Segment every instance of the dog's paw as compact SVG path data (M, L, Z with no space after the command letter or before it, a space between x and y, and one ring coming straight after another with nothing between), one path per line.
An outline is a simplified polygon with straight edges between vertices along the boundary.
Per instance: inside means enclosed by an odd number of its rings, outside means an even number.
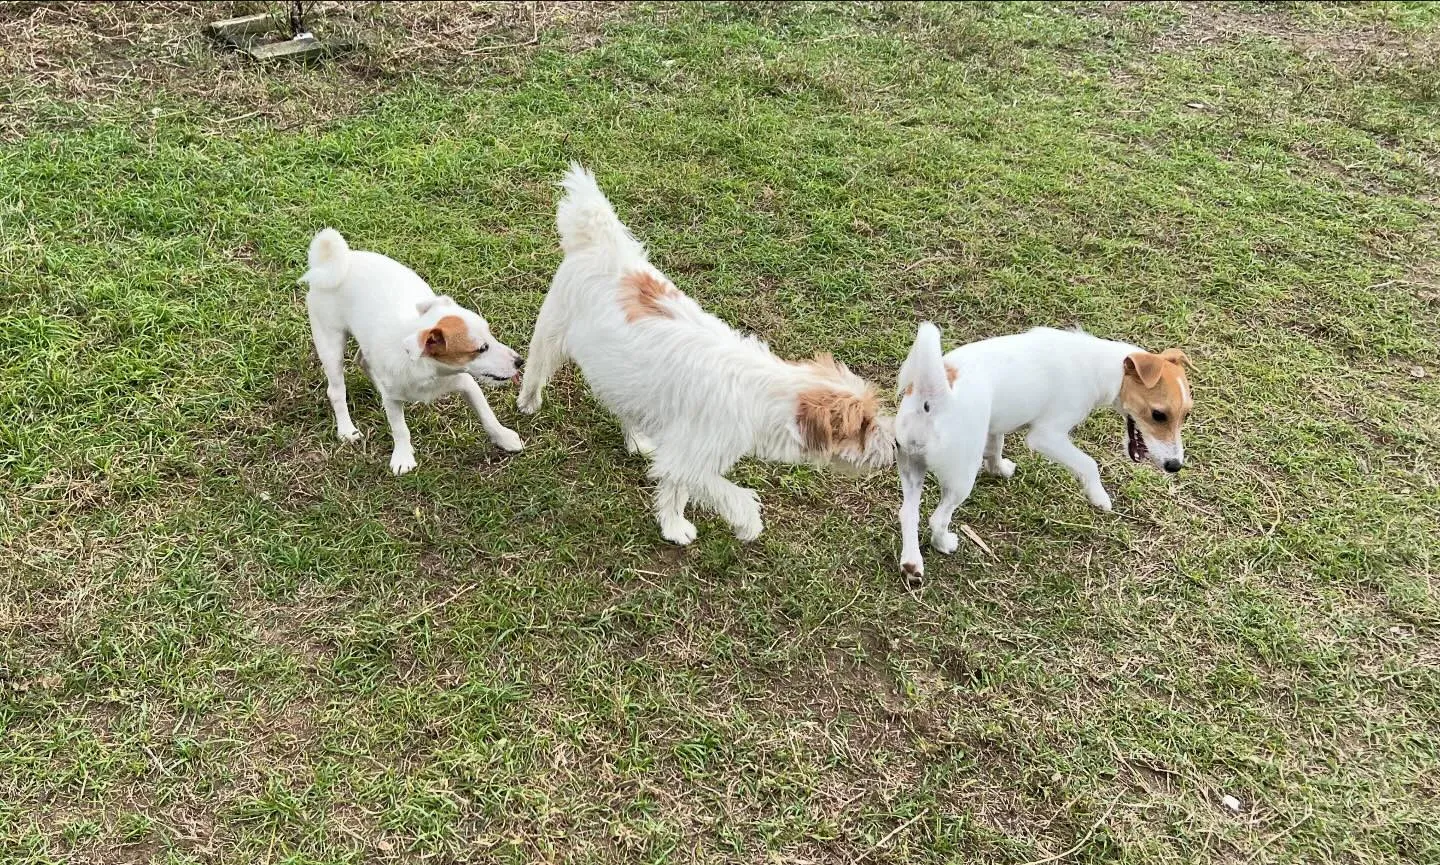
M540 393L528 393L522 390L521 394L517 398L516 407L523 414L529 415L533 414L539 410L542 404L542 397Z
M407 451L403 452L397 451L392 454L390 462L390 469L395 476L400 476L408 473L415 469L417 465L416 459L412 451Z
M953 553L958 547L958 537L954 532L946 531L932 533L931 542L931 546L936 552L947 555Z
M502 427L489 437L494 445L507 452L513 453L521 451L524 446L524 442L519 435L510 429Z
M1016 469L1016 464L1012 461L1003 457L997 464L993 464L987 465L987 470L989 474L1005 479L1009 479L1013 476Z
M735 535L740 542L750 542L756 540L764 530L763 522L758 511L753 516L733 526Z
M655 451L656 446L651 440L640 434L636 433L627 433L625 437L625 444L627 453L632 454L637 454L646 457L651 456Z
M1088 492L1087 497L1091 505L1104 512L1112 512L1112 500L1106 491L1102 487L1098 487Z
M901 567L902 577L907 588L914 589L921 587L923 580L923 562L917 560L914 562L902 562Z
M352 443L360 441L364 435L356 428L352 426L347 428L337 428L337 436L342 443Z
M689 521L681 517L661 522L661 537L670 542L679 545L687 545L695 540L697 533L696 527Z

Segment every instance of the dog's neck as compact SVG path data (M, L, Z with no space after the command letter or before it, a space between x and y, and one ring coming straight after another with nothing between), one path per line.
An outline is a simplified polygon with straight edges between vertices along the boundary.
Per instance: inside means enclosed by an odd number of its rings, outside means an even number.
M421 319L417 316L414 320L396 327L393 336L395 343L392 349L366 356L367 365L378 369L371 371L371 380L379 387L383 384L395 392L389 396L409 401L427 402L449 392L453 386L450 381L453 375L463 371L435 362L421 353L412 353L404 343L405 339L415 339Z
M1134 353L1142 350L1137 346L1116 341L1102 340L1102 348L1096 356L1099 393L1095 408L1106 407L1119 414L1125 414L1119 398L1124 377L1124 366L1125 358Z

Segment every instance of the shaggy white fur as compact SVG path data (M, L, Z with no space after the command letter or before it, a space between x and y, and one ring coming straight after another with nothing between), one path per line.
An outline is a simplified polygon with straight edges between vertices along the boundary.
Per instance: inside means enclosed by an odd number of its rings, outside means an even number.
M574 163L561 183L565 191L556 213L564 258L545 299L534 332L517 406L528 414L539 409L546 382L568 358L578 363L597 398L621 421L628 450L651 455L650 475L658 482L653 503L663 538L682 545L695 539L696 528L683 514L691 498L713 509L746 541L757 538L763 528L757 494L724 478L734 464L747 455L774 461L834 463L865 469L888 466L894 459L893 420L880 415L872 387L826 354L802 363L780 360L758 338L739 334L680 292L647 258L646 251L619 219L589 171Z

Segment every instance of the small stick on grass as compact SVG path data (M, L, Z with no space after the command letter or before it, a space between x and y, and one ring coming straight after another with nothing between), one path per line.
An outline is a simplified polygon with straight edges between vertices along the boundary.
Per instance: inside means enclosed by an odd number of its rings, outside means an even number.
M882 848L899 834L924 817L929 813L930 809L926 808L882 837L877 843L852 861L852 865L858 865L866 860L870 856Z
M998 561L998 557L993 551L969 525L962 523L960 527L963 534L994 560Z
M1120 799L1118 794L1103 814L1090 828L1082 839L1074 846L1060 853L1051 856L1025 863L1023 865L1043 865L1067 857L1081 849L1088 843L1098 828L1109 816Z

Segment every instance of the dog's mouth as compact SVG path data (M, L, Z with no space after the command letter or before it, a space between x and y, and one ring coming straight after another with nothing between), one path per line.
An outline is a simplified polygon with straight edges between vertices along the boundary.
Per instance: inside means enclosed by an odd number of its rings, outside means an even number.
M1133 419L1126 414L1127 446L1127 452L1130 459L1137 463L1147 460L1149 456L1149 451L1139 430Z
M518 372L511 376L505 376L488 373L483 374L486 379L493 382L502 383L508 382L517 383L520 381L520 375Z

